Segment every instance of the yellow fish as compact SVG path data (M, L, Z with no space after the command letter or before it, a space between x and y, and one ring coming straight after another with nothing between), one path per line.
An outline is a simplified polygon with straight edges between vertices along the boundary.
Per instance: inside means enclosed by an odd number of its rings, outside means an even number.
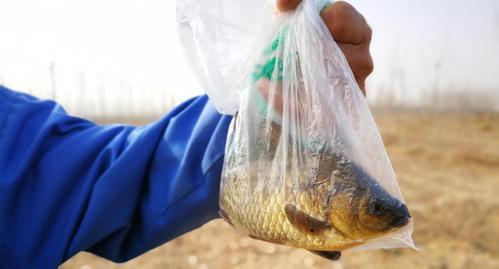
M233 226L257 239L309 250L321 256L334 260L339 259L342 250L363 244L372 239L406 225L411 217L405 204L385 191L381 185L357 164L344 155L327 150L321 154L318 168L311 173L316 177L312 180L307 180L307 171L283 171L282 167L269 169L269 162L256 160L248 165L234 163L225 167L220 196L220 215ZM296 178L290 178L292 174Z

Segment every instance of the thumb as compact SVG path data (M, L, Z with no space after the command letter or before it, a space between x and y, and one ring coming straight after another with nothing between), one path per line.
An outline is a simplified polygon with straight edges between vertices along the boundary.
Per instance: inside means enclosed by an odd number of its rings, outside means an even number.
M276 0L278 9L282 12L288 11L294 9L298 6L301 1L302 0Z

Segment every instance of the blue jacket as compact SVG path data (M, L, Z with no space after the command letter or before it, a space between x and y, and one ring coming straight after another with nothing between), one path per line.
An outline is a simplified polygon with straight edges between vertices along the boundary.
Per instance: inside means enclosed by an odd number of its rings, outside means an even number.
M87 251L117 262L126 261L193 229L217 217L219 186L226 136L231 117L218 114L206 96L194 98L180 105L159 121L142 127L119 125L100 126L86 120L67 115L62 107L52 101L42 101L31 96L8 90L0 85L0 268L54 268L81 250Z

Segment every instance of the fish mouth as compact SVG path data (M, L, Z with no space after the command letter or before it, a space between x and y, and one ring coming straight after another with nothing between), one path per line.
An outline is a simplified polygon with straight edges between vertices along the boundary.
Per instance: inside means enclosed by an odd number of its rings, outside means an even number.
M411 216L406 205L401 203L400 204L394 211L394 215L393 219L391 223L391 226L395 228L399 228L404 226L408 224L411 217Z

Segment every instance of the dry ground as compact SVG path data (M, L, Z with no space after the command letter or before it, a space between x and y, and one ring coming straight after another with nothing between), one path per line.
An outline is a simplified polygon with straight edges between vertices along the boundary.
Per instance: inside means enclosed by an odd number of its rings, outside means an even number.
M79 255L62 265L62 269L79 268L83 269L102 268L114 268L118 269L133 268L155 269L164 268L246 268L250 269L279 268L381 268L385 269L436 268L442 269L461 268L478 269L499 268L499 114L418 113L414 112L377 112L376 117L406 200L415 220L414 239L421 251L406 250L347 252L339 262L330 262L312 255L305 251L253 240L237 233L228 225L219 220L211 222L203 227L127 263L118 265L85 253Z

